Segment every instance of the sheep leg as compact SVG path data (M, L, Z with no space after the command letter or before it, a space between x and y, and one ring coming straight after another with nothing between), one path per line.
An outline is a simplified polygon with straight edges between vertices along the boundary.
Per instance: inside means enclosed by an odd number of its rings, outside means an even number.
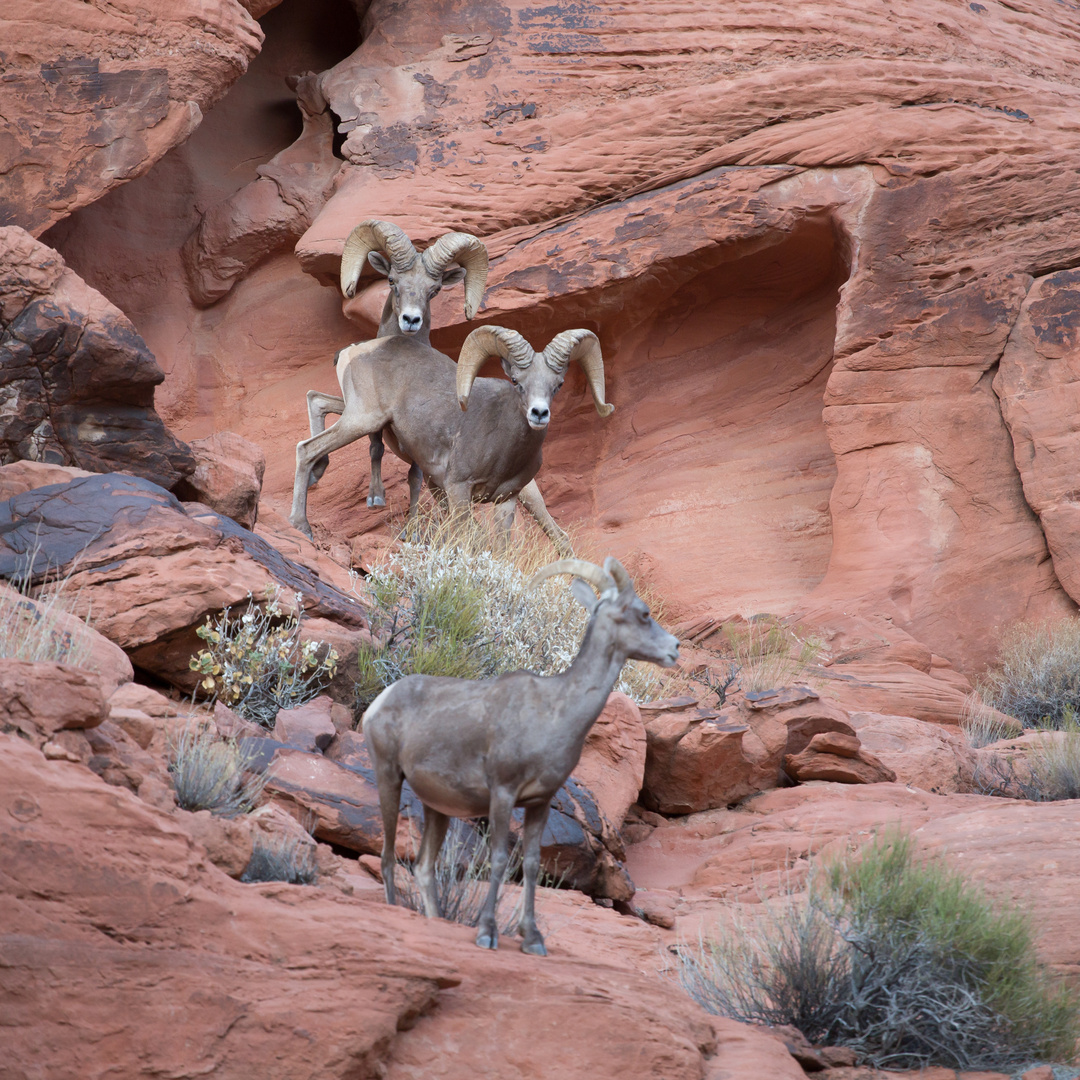
M414 518L418 510L418 503L423 483L423 473L421 468L414 461L410 466L408 474L408 484L410 496L409 511L409 519Z
M449 817L424 804L424 825L420 848L419 856L414 866L414 876L419 888L425 915L430 918L439 917L435 867L438 855L443 843L449 823Z
M396 842L397 826L404 775L396 766L381 763L376 757L375 762L377 787L383 824L383 843L381 857L381 870L387 902L392 905L396 903L395 873L397 864L396 855Z
M517 503L516 496L496 505L494 513L496 526L501 537L500 544L502 554L510 548L511 535Z
M290 521L293 526L310 538L312 536L306 513L307 495L312 468L321 457L385 426L389 418L381 413L353 411L347 410L333 426L297 444L293 499Z
M491 793L489 816L491 831L491 865L489 889L478 925L476 944L483 948L498 949L498 932L496 916L499 889L508 863L509 851L510 822L514 804L514 795L503 789L494 789Z
M385 507L385 491L381 471L381 465L384 452L384 444L382 431L373 433L369 436L370 478L370 491L366 501L368 506Z
M535 916L535 897L540 866L540 850L542 834L547 820L550 803L526 807L523 834L523 873L524 893L523 912L518 928L523 939L521 947L523 952L543 956L547 955L543 937L538 929Z
M341 414L345 407L343 398L317 391L308 391L307 398L310 432L313 437L325 430L325 418L328 413ZM314 462L309 488L315 486L324 474L329 462L328 454Z
M552 542L561 557L573 557L574 552L568 536L556 523L549 513L535 480L531 480L518 494L519 501L532 515Z

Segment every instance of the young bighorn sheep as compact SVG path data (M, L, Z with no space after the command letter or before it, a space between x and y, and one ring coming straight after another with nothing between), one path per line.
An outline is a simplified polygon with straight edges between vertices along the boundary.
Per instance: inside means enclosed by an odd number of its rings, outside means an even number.
M475 943L482 947L497 949L496 907L499 887L507 864L510 822L514 807L524 807L523 849L524 905L519 927L523 952L547 955L535 918L535 893L540 862L540 843L552 798L578 763L585 738L601 712L627 658L672 667L678 662L678 640L655 623L621 563L609 556L603 568L579 559L560 560L542 569L530 582L530 588L554 574L573 574L572 593L591 615L577 658L563 674L544 677L523 670L480 681L417 675L398 680L379 695L363 716L363 732L376 774L384 832L381 868L388 903L395 903L395 837L403 780L407 780L424 806L424 827L415 873L427 917L438 916L434 868L451 817L488 817L491 825L491 877Z
M420 467L432 487L445 493L451 511L463 511L473 501L504 503L522 496L540 468L552 397L562 384L570 362L578 360L586 374L598 413L606 417L614 408L604 401L604 373L599 341L591 331L580 329L559 333L541 353L536 353L520 334L502 327L488 326L473 331L465 341L457 365L431 347L402 336L381 338L348 347L338 354L337 371L344 398L343 412L337 423L298 444L291 523L310 537L306 513L307 492L313 467L324 455L365 435L390 428L391 448ZM475 377L488 355L500 355L508 380ZM566 538L544 509L542 516L530 507L555 544L565 550ZM502 523L509 529L513 502Z
M343 250L339 277L344 296L354 297L365 262L389 280L390 290L383 307L377 337L404 335L429 344L431 302L443 287L465 280L465 318L472 321L481 303L488 271L488 257L485 245L471 233L447 232L420 254L400 226L370 218L359 223L350 233ZM341 414L345 404L341 397L310 390L307 397L311 435L324 431L326 414ZM385 449L382 431L370 434L371 483L367 506L385 506L385 495L380 467ZM421 469L410 461L409 492L418 499L422 479ZM313 483L319 481L328 464L328 457L322 457L313 468Z

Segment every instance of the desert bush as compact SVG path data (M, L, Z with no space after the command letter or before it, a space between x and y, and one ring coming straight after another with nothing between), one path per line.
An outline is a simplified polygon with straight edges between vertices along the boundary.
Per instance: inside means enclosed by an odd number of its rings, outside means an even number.
M479 679L522 668L546 675L564 671L576 656L588 617L570 594L565 582L549 581L530 591L526 587L533 573L550 560L550 552L535 542L518 539L505 550L494 554L492 540L477 523L459 523L455 529L437 520L400 545L386 563L372 572L364 583L373 627L382 639L378 646L360 650L357 695L359 705L365 707L381 690L403 676L416 673ZM631 661L625 666L615 688L640 701L654 698L662 680L649 666Z
M171 741L169 771L172 775L177 805L188 811L208 810L223 817L234 817L249 812L258 802L266 782L266 776L249 771L255 754L244 750L233 740L221 739L208 724L190 723L181 728Z
M724 624L723 635L737 673L739 686L745 692L765 691L784 686L803 676L809 666L815 663L822 649L822 641L816 635L775 616L760 614L749 617L744 626L733 623Z
M318 877L314 846L301 840L298 836L285 834L268 835L260 831L255 832L252 856L240 880L244 882L271 882L278 881L293 884L315 884Z
M865 1064L900 1069L936 1064L959 1069L1007 1069L1033 1059L1071 1059L1079 1032L1076 994L1054 984L1037 961L1029 921L1021 911L994 905L977 889L938 863L915 861L911 838L894 834L871 843L858 856L842 859L812 874L808 894L800 897L789 889L754 922L679 949L679 979L690 995L708 1010L743 1020L798 1026L813 1042L850 1046Z
M207 646L190 659L189 668L201 675L200 688L207 697L220 700L246 719L271 728L279 710L297 707L315 697L336 673L337 653L323 642L300 640L300 618L282 612L279 589L268 588L264 603L256 603L249 594L247 610L236 617L228 607L195 631ZM297 611L301 611L301 598L298 593L295 599Z
M1060 727L1066 716L1080 711L1080 617L1069 617L1053 622L1017 624L1003 635L999 647L998 665L988 671L979 684L980 693L986 702L1001 711L1017 718L1026 727Z
M52 661L83 667L87 665L91 652L90 635L71 633L68 588L69 577L52 577L36 590L36 596L32 597L30 574L28 569L7 582L9 588L0 589L0 657L25 660L33 662ZM28 567L34 563L32 558L27 563Z
M979 764L974 777L976 789L979 793L1041 802L1080 799L1080 720L1067 710L1059 730L1047 732L1030 742L1022 756L1017 758L994 755Z
M437 898L441 917L470 927L478 926L481 912L489 889L491 862L490 837L484 829L474 830L461 819L451 819L445 840L436 862L435 873ZM409 862L399 860L400 873L397 878L399 903L417 912L423 912L423 904ZM511 844L504 883L520 879L523 855L520 837L514 837ZM500 932L509 935L515 933L521 917L523 897L519 891L516 903L500 926ZM562 887L563 879L541 872L537 885L554 888Z
M960 720L960 726L967 742L973 748L978 749L1004 739L1016 737L1023 733L1023 725L1018 721L1006 716L988 706L977 693L968 694Z

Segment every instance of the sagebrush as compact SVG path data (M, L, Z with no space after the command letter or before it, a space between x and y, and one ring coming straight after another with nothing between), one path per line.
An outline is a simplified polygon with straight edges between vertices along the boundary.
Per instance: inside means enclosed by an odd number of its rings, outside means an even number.
M244 749L233 740L220 738L210 725L192 722L182 727L171 741L169 771L172 777L177 805L188 811L208 810L222 817L234 817L251 811L258 803L266 783L266 776L251 770L255 752Z
M588 619L563 582L549 581L530 591L526 588L534 572L550 560L550 551L539 544L518 540L499 552L492 551L492 540L477 523L457 522L454 527L438 522L422 526L364 581L373 631L381 638L380 646L360 650L357 700L363 708L383 689L408 674L428 674L480 679L523 668L545 676L564 671L576 656ZM615 688L640 701L655 698L662 679L649 664L627 663Z
M199 685L204 694L227 705L244 718L271 728L279 710L297 707L314 698L336 674L338 655L331 646L315 640L301 641L301 618L282 611L280 590L269 587L264 601L257 604L249 594L247 609L240 615L234 615L229 607L207 621L195 631L207 646L190 659L189 668L201 676ZM296 611L302 611L300 594L294 596Z
M796 1025L812 1042L852 1047L862 1062L882 1068L911 1069L934 1064L964 1070L1010 1069L1032 1060L1071 1060L1079 1032L1076 994L1055 982L1037 961L1030 920L1018 910L992 903L976 888L939 863L916 861L911 838L893 833L871 843L860 853L813 872L806 896L788 890L778 901L764 904L761 916L679 948L679 978L686 991L708 1010L749 1022Z
M1045 732L1031 738L1023 752L1014 756L995 754L979 762L974 778L976 790L984 794L1023 799L1038 802L1080 799L1080 721L1074 714L1067 712L1058 730Z
M1002 712L1017 718L1027 728L1041 727L1060 728L1066 717L1080 712L1080 617L1067 617L1056 621L1018 624L1004 633L999 644L998 663L984 675L979 684L980 693L986 702Z

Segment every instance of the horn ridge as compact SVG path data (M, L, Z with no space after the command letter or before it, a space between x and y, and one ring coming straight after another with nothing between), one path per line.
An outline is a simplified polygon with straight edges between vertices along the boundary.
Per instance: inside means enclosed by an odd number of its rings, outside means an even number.
M409 270L415 263L418 253L406 233L398 226L392 223L375 219L366 219L354 227L346 241L342 253L340 273L341 290L346 297L354 296L367 257L373 250L381 251L387 255L395 271L400 273Z
M563 371L575 360L579 362L586 376L598 414L602 417L608 417L615 407L605 402L605 381L602 354L599 340L593 332L586 329L575 329L562 332L554 337L544 351L544 359L553 370Z
M469 233L457 232L448 232L436 239L421 255L424 267L432 276L441 275L450 263L455 262L465 269L465 313L467 321L473 319L482 302L488 271L488 255L486 247L477 237Z
M558 560L540 569L531 579L526 587L527 592L544 581L556 575L565 574L580 578L594 587L601 596L612 591L619 591L615 580L607 570L586 560L577 558L567 558Z
M519 367L528 367L533 361L535 353L531 346L518 332L504 327L488 325L478 328L470 333L463 344L459 355L456 382L459 405L465 411L472 386L482 365L489 356L498 355Z

